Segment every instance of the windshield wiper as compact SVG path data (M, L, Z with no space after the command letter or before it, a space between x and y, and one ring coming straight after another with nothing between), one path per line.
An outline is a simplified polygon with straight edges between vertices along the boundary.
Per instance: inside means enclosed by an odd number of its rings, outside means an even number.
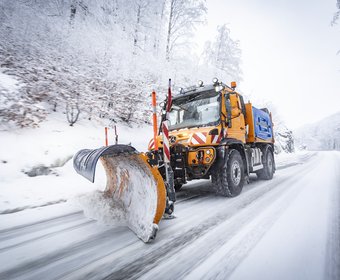
M178 104L174 105L174 106L178 107L183 110L191 113L193 112L185 108L180 105L176 105Z
M198 95L194 96L192 98L188 99L188 102L190 102L200 98L204 98L205 97L201 95Z

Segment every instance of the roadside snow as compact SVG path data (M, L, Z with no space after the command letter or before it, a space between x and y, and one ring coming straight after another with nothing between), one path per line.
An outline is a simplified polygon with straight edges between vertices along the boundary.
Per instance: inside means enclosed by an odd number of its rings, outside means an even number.
M76 173L73 168L72 156L80 149L89 148L97 148L103 146L105 142L104 133L104 125L80 122L71 127L67 124L65 115L54 114L37 129L23 129L11 131L0 131L0 209L0 213L14 212L27 208L35 207L49 203L58 203L84 193L93 192L97 190L104 190L106 181L104 171L100 163L98 164L95 184L91 183ZM149 140L152 136L152 128L148 127L134 128L118 125L119 143L126 144L131 143L138 151L145 151ZM48 167L52 171L49 175L32 177L28 177L25 173L38 166ZM109 130L109 144L114 144L114 135L113 130Z
M0 93L3 89L4 90L11 92L17 91L20 87L19 83L16 79L11 76L8 75L1 72L0 73Z

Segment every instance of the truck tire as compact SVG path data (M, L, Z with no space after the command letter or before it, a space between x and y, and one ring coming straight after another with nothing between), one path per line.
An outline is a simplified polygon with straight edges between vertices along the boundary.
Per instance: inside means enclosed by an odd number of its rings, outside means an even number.
M274 157L272 152L270 149L266 149L263 158L264 162L263 163L263 169L260 170L256 172L257 176L259 179L270 180L273 178L274 170Z
M215 172L212 177L212 182L215 188L217 194L228 197L234 197L240 194L242 190L244 183L244 167L242 158L240 154L236 149L230 150L228 160L226 166L225 165L220 169Z

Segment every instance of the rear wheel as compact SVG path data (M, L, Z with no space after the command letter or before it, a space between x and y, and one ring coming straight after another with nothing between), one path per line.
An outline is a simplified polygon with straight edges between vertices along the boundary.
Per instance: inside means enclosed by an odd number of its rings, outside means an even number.
M256 172L257 176L259 179L270 180L273 178L274 170L274 157L272 152L270 149L266 149L263 158L263 169L260 170Z
M237 150L232 149L229 153L227 164L220 169L216 171L213 175L212 181L214 185L217 194L219 194L223 196L232 197L239 195L241 193L244 183L244 167L242 158L240 154Z

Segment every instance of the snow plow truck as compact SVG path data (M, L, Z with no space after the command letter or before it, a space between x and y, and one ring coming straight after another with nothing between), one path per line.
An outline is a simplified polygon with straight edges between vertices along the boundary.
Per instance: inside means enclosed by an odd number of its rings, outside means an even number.
M259 179L271 180L275 171L273 126L271 113L266 108L260 109L254 108L250 102L245 103L241 94L235 91L237 83L233 82L229 86L215 78L212 84L205 86L201 80L196 86L180 90L179 94L172 96L171 91L171 81L169 81L168 96L162 104L162 112L159 130L154 116L154 137L149 141L148 152L141 153L131 146L118 144L99 148L94 150L85 149L78 152L74 157L74 167L77 172L94 183L96 164L99 159L102 163L106 173L107 183L104 195L113 199L115 205L125 212L128 226L143 242L150 242L155 238L158 230L158 224L163 217L168 218L173 217L177 191L190 180L211 178L213 187L217 194L228 197L235 197L241 193L244 183L249 181L249 173L256 173Z

